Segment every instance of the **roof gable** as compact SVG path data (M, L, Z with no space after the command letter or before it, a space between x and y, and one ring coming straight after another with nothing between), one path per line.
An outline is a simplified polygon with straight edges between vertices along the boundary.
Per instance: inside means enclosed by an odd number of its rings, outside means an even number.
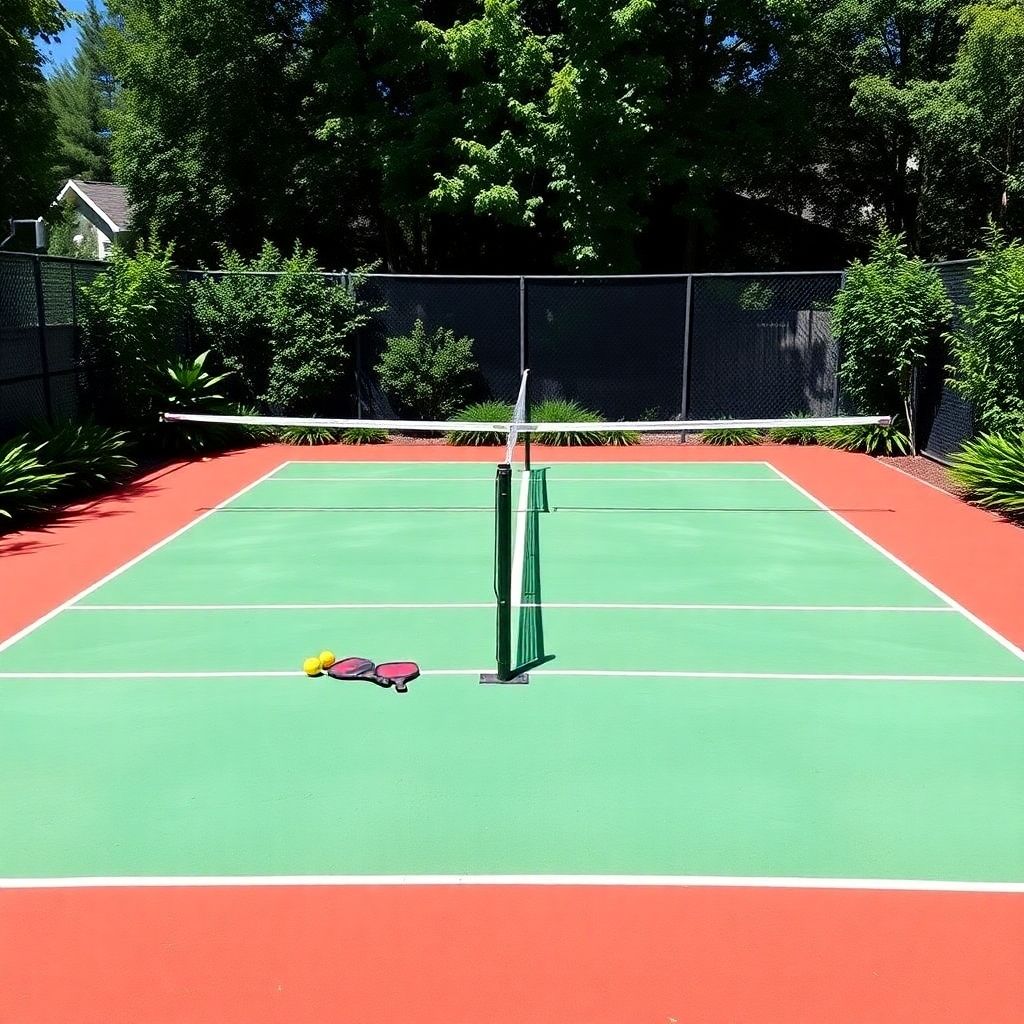
M131 221L131 212L125 191L122 186L109 182L85 181L78 179L70 179L57 196L57 201L62 200L72 190L79 198L104 220L114 233L124 231Z

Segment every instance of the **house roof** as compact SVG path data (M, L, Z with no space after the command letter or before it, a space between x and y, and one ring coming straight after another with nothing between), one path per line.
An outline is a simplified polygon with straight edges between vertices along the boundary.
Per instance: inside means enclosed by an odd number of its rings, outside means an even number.
M70 179L57 196L57 201L62 201L69 191L73 191L106 222L113 232L121 232L127 228L131 219L131 212L125 191L122 186L110 182L88 181L77 179Z

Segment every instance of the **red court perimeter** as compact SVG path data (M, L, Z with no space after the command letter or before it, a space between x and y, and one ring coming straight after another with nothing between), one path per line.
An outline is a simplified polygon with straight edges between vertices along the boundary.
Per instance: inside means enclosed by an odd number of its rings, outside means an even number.
M545 1022L568 1024L627 1022L1017 1022L1024 1020L1024 895L1018 893L741 887L398 885L366 886L31 888L0 890L0 1020L3 1024L310 1021ZM813 448L716 449L643 447L634 457L646 460L767 459L826 505L843 510L849 521L1018 646L1024 644L1024 532L866 458ZM11 635L284 460L334 458L334 451L267 447L162 471L122 496L103 501L51 528L0 539L1 638ZM343 450L344 459L493 459L492 453L424 447ZM601 459L605 451L583 451L567 457ZM605 456L619 461L631 457L618 448Z

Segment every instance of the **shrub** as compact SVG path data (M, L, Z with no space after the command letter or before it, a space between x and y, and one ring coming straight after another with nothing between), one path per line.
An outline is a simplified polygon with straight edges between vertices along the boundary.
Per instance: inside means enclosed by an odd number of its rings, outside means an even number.
M356 296L362 279L357 277L351 289L335 283L320 272L314 250L303 251L298 245L293 255L284 261L282 274L276 280L270 325L272 357L264 401L273 410L299 415L322 415L337 409L351 375L350 356L356 333L367 325L374 311Z
M639 443L639 434L634 431L589 432L583 429L576 431L541 432L534 435L536 443L559 446L622 445L627 446ZM571 399L547 399L532 407L530 415L532 420L539 423L605 423L600 416Z
M472 404L455 415L454 420L465 422L500 423L510 422L514 412L513 404L494 400ZM494 445L503 445L506 441L506 435L500 432L482 430L478 432L452 432L447 435L447 443L455 445L481 446Z
M236 375L229 382L229 397L255 401L279 414L318 415L334 412L343 396L351 390L351 351L356 333L368 324L373 310L357 297L363 278L356 273L347 288L340 278L323 275L315 251L297 246L288 258L269 242L251 262L227 248L222 249L222 270L191 283L195 330L226 370Z
M46 252L51 255L93 260L98 258L97 238L94 231L82 228L75 204L69 194L48 219L49 236Z
M909 435L902 430L898 421L889 426L867 425L823 428L817 432L817 440L821 445L847 451L859 452L871 455L908 455L914 450Z
M969 442L953 457L950 472L952 479L966 489L970 498L979 505L1017 517L1024 516L1024 433L1012 436L1003 436L987 433Z
M45 507L46 501L70 478L70 473L63 471L52 471L38 458L42 444L32 444L24 437L18 437L0 446L0 517L10 520L23 513L38 511Z
M337 430L331 428L318 426L290 426L282 429L279 435L279 439L286 444L313 446L338 443L339 435Z
M762 433L755 428L718 428L701 432L700 436L703 443L713 445L727 446L736 445L752 445L760 443L763 439Z
M793 423L770 429L766 433L766 438L770 443L800 445L812 445L818 442L818 432L813 428L799 425L799 420L809 415L805 413L792 414Z
M472 352L473 341L468 337L456 338L452 330L440 327L429 333L422 320L417 320L409 335L388 338L376 369L385 392L396 401L402 414L428 420L446 419L461 407L470 393L478 368Z
M985 248L969 277L969 301L962 313L962 326L952 337L952 383L955 389L972 404L981 429L991 432L1024 432L1024 243L1018 240L1008 241L996 227L988 230Z
M271 243L265 243L259 255L250 261L225 246L221 246L220 269L190 283L191 310L194 328L203 346L213 352L225 370L235 375L231 380L231 391L239 398L252 402L266 393L273 356L272 331L275 279L272 275L281 272L283 261L280 253Z
M86 492L111 485L135 468L135 464L127 454L128 442L126 433L88 421L77 423L63 419L52 424L42 421L34 423L29 430L32 444L37 445L38 458L48 471L65 475L61 488Z
M172 247L140 243L134 251L113 247L108 267L82 288L80 317L83 328L83 357L90 370L87 389L94 413L101 422L117 425L152 424L159 410L154 406L153 376L167 366L174 354L174 341L180 326L183 309L182 291L172 266Z
M155 400L162 411L203 413L211 415L231 415L240 411L222 393L221 386L231 374L227 373L212 375L204 367L210 352L205 352L193 359L174 357L155 380L152 388ZM251 437L251 432L241 425L172 422L158 425L154 430L158 447L179 451L198 451L240 444Z
M357 428L344 429L340 436L341 443L353 445L374 444L383 444L388 442L389 438L387 431L373 428Z
M923 363L927 350L946 331L952 315L952 304L937 273L907 253L903 236L883 230L873 247L869 262L855 261L848 270L844 285L833 305L832 328L841 345L842 359L839 375L846 406L870 414L894 414L901 409L912 429L914 420L913 399L913 371Z

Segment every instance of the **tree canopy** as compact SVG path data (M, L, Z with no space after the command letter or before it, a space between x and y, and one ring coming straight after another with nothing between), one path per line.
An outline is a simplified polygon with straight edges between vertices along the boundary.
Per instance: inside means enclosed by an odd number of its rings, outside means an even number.
M376 261L396 270L683 270L743 258L734 210L763 211L862 245L881 225L904 236L912 252L934 258L965 256L990 218L1011 234L1020 231L1019 195L1024 182L1024 0L614 0L208 0L107 0L108 18L91 8L78 56L50 82L60 160L47 165L94 177L112 175L128 189L141 230L173 242L185 263L214 258L222 242L254 256L265 239L288 251L298 241L338 267ZM755 258L763 267L787 263L768 233ZM22 13L19 41L56 28ZM39 89L37 60L22 72L23 89ZM19 0L25 12L45 7L41 0Z
M36 39L50 40L59 33L64 24L62 9L57 0L6 0L0 10L0 218L38 216L53 198L54 179L52 172L54 145L53 125L41 70L42 58L35 46Z

